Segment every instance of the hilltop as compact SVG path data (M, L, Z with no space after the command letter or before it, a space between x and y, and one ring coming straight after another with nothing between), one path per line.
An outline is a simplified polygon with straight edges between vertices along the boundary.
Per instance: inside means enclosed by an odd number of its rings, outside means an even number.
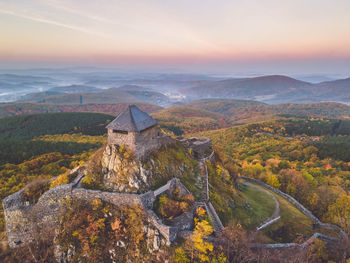
M20 249L31 245L35 242L45 242L48 253L55 253L51 260L70 262L71 258L82 259L86 257L90 260L98 258L109 261L131 258L137 260L141 258L152 260L163 254L167 247L174 243L182 231L194 231L198 222L208 225L211 233L220 230L221 223L208 199L208 185L206 169L207 163L216 163L210 140L205 138L175 139L157 131L156 123L151 117L134 106L129 106L114 120L108 124L108 144L97 151L86 164L52 178L46 177L31 184L3 200L7 234L10 247ZM133 254L130 248L135 246L135 252L141 246L143 250ZM90 235L93 230L94 238L85 239L82 235ZM35 252L35 257L40 255Z
M60 105L56 104L26 103L6 104L0 105L0 118L8 117L13 116L19 115L34 114L44 113L65 112L91 112L111 114L118 114L127 107L128 103L122 102L123 103L101 104L64 104ZM144 103L136 103L141 109L149 113L155 112L161 110L162 108L158 106L153 105Z
M272 97L284 96L289 93L293 89L306 91L313 86L309 83L301 81L285 76L274 75L272 76L266 76L241 79L231 79L213 82L204 83L182 90L186 94L194 97L207 98L247 98L254 99L266 97L267 99L270 95Z
M172 132L176 135L181 135L185 133L201 131L206 130L217 129L221 128L228 127L232 124L230 118L222 114L192 107L184 106L173 106L175 107L166 108L151 115L160 121L160 127L167 130Z
M270 103L280 103L287 102L292 103L299 102L314 102L329 101L350 102L349 95L350 86L349 79L331 81L314 84L307 82L298 80L290 77L277 75L250 78L236 79L231 79L216 81L204 81L188 88L184 88L182 92L193 99L198 98L221 98L244 99L250 99Z
M266 120L280 116L314 117L335 118L348 118L350 115L350 106L344 104L331 102L296 104L291 103L277 104L271 105L255 101L245 100L215 99L204 99L202 100L194 101L186 103L184 105L203 110L219 113L231 118L236 123L246 123Z

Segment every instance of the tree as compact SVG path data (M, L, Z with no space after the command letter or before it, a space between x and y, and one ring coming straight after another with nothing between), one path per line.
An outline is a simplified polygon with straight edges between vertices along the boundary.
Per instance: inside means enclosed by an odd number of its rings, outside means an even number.
M219 237L219 241L218 241L220 249L219 250L223 252L228 262L235 263L242 263L254 261L253 260L254 257L249 247L248 236L246 232L240 224L235 224L231 222L223 231Z
M190 262L190 258L189 260L186 254L186 251L182 248L180 247L175 249L175 259L174 259L176 263L188 263Z
M279 189L281 186L281 185L276 175L271 175L267 177L267 184L268 184L275 188Z
M328 210L327 217L333 222L339 225L349 234L350 232L350 195L348 194L342 194L337 198L335 203L330 205L329 204Z
M201 220L203 221L197 221L196 224L194 232L192 236L192 240L194 248L196 251L198 259L199 257L200 262L208 262L209 260L209 256L208 254L213 251L213 244L206 241L205 242L205 238L212 234L214 230L213 231L213 227L205 220Z

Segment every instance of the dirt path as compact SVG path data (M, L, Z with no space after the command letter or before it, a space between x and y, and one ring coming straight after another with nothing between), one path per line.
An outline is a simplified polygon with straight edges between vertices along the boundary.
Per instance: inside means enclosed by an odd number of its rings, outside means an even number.
M279 220L280 218L280 205L276 197L270 192L262 187L259 186L245 181L245 184L256 188L267 193L267 194L271 196L275 203L275 209L272 215L267 219L262 222L256 229L258 231Z

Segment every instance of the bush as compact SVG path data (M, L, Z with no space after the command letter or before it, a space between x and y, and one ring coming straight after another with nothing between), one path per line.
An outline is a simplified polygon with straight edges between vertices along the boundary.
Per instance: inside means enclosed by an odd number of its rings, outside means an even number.
M69 182L69 178L68 174L63 174L59 176L54 180L52 181L50 185L50 189L55 187L59 185L68 184Z
M155 204L155 209L156 211L163 219L170 220L175 217L187 212L190 210L194 201L194 198L192 194L185 195L181 195L179 194L179 190L175 188L174 191L167 194L161 194Z
M26 196L31 204L36 203L42 194L49 190L50 186L50 180L48 179L37 179L25 187L24 192L25 198Z
M104 149L104 147L102 147L94 153L90 159L87 164L87 173L83 179L82 180L82 185L84 188L93 189L97 189L102 190L104 189L103 182L102 168L101 161Z
M60 216L62 224L60 225L59 234L57 240L63 251L68 251L73 245L75 253L70 261L75 262L153 262L150 257L147 247L147 237L144 231L147 222L144 211L138 206L115 206L97 199L89 201L76 199L72 200L67 200L67 210L62 212Z

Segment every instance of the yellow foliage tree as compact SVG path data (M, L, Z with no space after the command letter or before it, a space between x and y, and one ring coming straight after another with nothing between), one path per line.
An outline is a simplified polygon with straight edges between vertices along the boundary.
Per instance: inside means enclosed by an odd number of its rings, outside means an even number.
M267 177L267 184L268 184L275 188L279 189L281 185L276 175L271 175Z
M195 251L196 250L198 258L199 258L200 262L209 262L209 258L208 253L212 252L213 250L213 244L206 241L205 242L205 238L212 234L214 230L212 226L205 220L201 221L197 221L196 224L194 232L192 236L192 240Z
M59 175L56 179L52 181L50 185L50 189L56 187L56 186L64 184L68 184L69 183L69 179L68 174L64 173L66 174Z
M347 233L350 233L350 195L346 194L342 194L337 199L335 203L330 205L328 209L328 218L333 222L340 225Z

